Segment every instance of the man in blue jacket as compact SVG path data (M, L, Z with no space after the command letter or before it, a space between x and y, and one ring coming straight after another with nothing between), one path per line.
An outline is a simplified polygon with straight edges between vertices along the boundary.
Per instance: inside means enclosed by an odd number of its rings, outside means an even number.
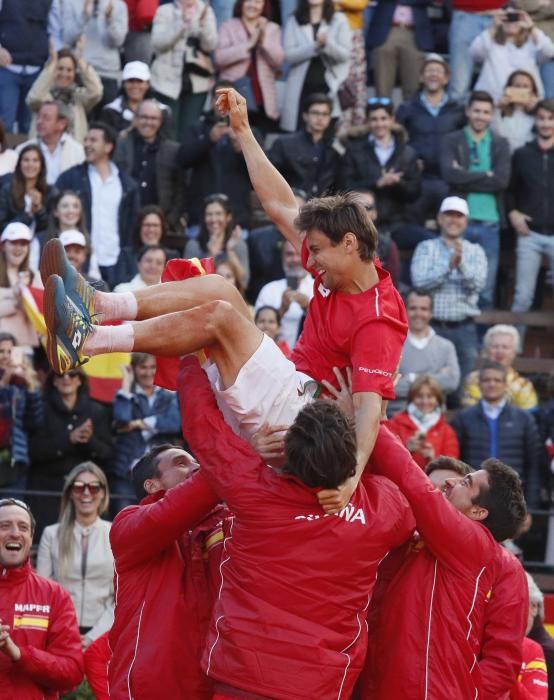
M526 500L530 508L537 507L540 500L541 481L540 477L538 432L533 417L527 412L508 403L507 396L506 369L498 363L487 360L479 371L479 385L482 397L478 404L462 411L453 420L452 425L458 436L460 444L460 458L475 467L489 457L495 457L508 464L519 474L524 484Z
M407 129L409 136L409 143L416 152L422 169L421 196L413 206L413 212L418 223L423 225L427 219L434 218L442 200L448 195L449 185L442 179L440 171L440 150L444 136L462 128L465 123L464 107L449 98L446 91L450 75L448 63L442 56L436 53L430 53L425 57L420 76L421 89L412 99L401 104L397 110L396 121Z

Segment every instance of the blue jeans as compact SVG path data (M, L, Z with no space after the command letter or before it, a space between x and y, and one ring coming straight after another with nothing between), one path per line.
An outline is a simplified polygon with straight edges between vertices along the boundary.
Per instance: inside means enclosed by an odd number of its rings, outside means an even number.
M218 29L225 20L231 19L233 12L234 0L212 0L211 4L216 18L217 25Z
M467 241L481 245L486 255L488 264L485 286L479 297L479 306L481 310L494 308L496 287L496 280L499 261L500 239L500 226L496 223L470 221L464 236Z
M550 98L554 97L554 60L550 60L542 65L540 68L541 79L542 79L544 88L545 98Z
M511 310L523 312L530 309L534 298L537 279L541 264L543 254L548 256L551 270L554 270L554 235L546 235L532 232L527 236L518 236L517 243L516 272L516 279L514 299Z
M473 13L453 10L449 33L450 82L449 89L451 98L458 101L465 100L471 84L475 64L469 54L469 47L473 40L477 36L491 24L493 18Z
M0 67L0 117L3 121L7 132L13 132L14 125L17 121L19 133L27 133L30 127L31 115L25 101L28 92L39 74L38 72L28 75L14 73L6 68Z
M474 368L478 353L479 343L476 324L473 322L468 322L456 327L448 327L432 322L432 325L437 334L449 340L454 344L456 351L460 368L460 384L456 393L460 395L463 389L463 380Z

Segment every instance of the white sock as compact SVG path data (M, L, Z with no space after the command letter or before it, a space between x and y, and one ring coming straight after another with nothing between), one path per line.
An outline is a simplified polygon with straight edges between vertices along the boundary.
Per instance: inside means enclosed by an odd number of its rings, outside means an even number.
M121 320L119 321L135 320L137 316L138 307L135 295L131 292L117 292L113 293L97 292L95 302L95 311L100 316L100 321Z
M125 323L117 326L94 326L93 330L85 341L83 348L83 353L88 356L92 356L106 353L117 352L132 352L134 344L135 335L132 323Z

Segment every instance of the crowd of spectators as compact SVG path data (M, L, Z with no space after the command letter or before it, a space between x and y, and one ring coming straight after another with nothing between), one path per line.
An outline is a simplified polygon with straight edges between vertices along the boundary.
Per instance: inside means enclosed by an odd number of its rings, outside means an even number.
M441 454L462 459L476 468L486 457L498 457L519 471L530 509L551 507L554 448L554 380L521 376L514 365L525 347L526 327L502 324L483 329L474 322L482 311L500 308L524 313L540 304L554 277L554 0L376 0L280 0L150 0L3 0L0 4L0 488L6 494L29 494L40 540L38 571L65 586L76 605L83 650L110 627L113 603L108 523L100 517L136 501L131 469L148 449L162 443L181 444L179 406L174 393L155 387L156 358L137 352L124 367L112 402L97 400L82 369L58 377L48 372L30 302L44 287L37 269L43 245L59 236L73 265L102 289L128 292L158 283L167 260L213 257L216 271L231 280L248 301L256 323L288 355L301 332L312 294L312 281L296 252L259 208L236 136L215 103L216 87L234 87L245 96L256 137L301 202L331 192L356 190L379 231L379 257L405 298L409 327L394 401L389 404L390 425L423 468ZM554 526L537 535L553 563ZM513 293L501 287L513 266ZM545 258L553 272L542 273Z

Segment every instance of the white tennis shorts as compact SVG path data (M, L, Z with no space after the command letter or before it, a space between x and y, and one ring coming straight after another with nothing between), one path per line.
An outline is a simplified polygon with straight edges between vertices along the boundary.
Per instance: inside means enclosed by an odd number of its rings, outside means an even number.
M263 340L258 348L241 369L234 384L227 389L223 389L216 365L212 364L205 368L215 393L218 404L227 422L237 434L247 440L264 424L289 426L303 407L315 399L319 388L318 383L306 374L297 371L294 364L286 358L273 340L264 334Z

